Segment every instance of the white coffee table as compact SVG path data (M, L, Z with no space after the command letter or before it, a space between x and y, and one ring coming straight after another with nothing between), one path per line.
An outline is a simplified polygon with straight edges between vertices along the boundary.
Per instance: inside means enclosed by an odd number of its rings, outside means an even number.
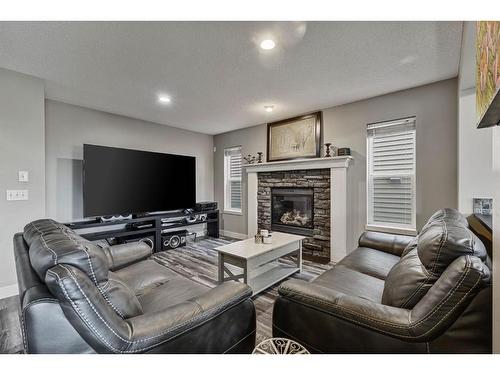
M302 241L305 237L299 235L289 234L278 232L272 232L273 239L271 244L256 244L254 238L236 242L215 248L218 252L218 280L219 284L226 281L233 280L237 281L241 279L253 289L253 296L266 289L294 273L302 271ZM282 262L278 262L278 258L296 253L296 260L295 264L286 264Z

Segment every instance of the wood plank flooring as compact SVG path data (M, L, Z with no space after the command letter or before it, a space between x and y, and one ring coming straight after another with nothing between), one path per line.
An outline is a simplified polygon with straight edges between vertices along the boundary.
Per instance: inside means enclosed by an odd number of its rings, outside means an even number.
M217 283L217 253L213 248L236 241L229 238L205 238L181 248L158 253L154 255L154 259L161 264L174 270L186 277L213 288ZM0 300L0 353L22 353L23 349L21 331L19 321L19 302L18 295ZM277 295L278 284L253 297L257 315L257 342L272 336L272 308ZM321 264L303 260L303 272L294 274L289 278L301 279L310 281L331 267L333 264ZM292 264L294 260L290 258L284 258L280 261Z
M21 332L19 321L20 307L18 295L0 300L0 353L8 353L10 354L23 352L23 348Z
M185 247L178 250L173 250L157 253L154 257L158 262L189 278L208 286L213 287L217 285L217 252L213 249L218 246L224 245L236 241L228 238L207 238L194 243L190 243ZM257 343L272 336L272 308L278 294L277 289L281 283L278 284L253 297L257 315ZM328 269L332 267L332 264L320 264L304 260L302 273L296 273L288 278L300 279L310 281L318 276ZM284 262L294 265L294 261L291 257L280 259Z

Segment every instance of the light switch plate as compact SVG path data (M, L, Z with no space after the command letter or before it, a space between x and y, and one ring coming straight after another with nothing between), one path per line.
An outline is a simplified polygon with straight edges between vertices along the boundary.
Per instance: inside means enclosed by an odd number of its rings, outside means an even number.
M19 201L28 200L28 190L7 190L6 193L6 197L7 201Z
M21 182L28 182L29 180L29 175L28 171L18 171L18 181Z

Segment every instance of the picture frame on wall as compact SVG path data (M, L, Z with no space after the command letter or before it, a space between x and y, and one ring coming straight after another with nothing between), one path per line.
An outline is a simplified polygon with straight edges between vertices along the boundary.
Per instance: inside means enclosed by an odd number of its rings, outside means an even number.
M267 162L290 160L304 158L313 158L320 157L321 144L322 118L322 112L315 112L275 122L269 123L267 129Z
M482 128L500 125L500 21L478 21L476 24L476 97L477 127Z

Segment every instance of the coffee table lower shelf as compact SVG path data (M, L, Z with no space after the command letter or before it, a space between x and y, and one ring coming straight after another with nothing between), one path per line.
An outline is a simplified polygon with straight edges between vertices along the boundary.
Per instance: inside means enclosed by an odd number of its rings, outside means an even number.
M293 274L300 271L300 268L294 265L286 264L276 261L274 262L268 263L248 272L247 279L245 282L244 277L244 268L225 263L225 269L226 273L230 272L235 277L227 277L223 281L234 280L237 278L246 283L253 289L253 295L255 295Z

